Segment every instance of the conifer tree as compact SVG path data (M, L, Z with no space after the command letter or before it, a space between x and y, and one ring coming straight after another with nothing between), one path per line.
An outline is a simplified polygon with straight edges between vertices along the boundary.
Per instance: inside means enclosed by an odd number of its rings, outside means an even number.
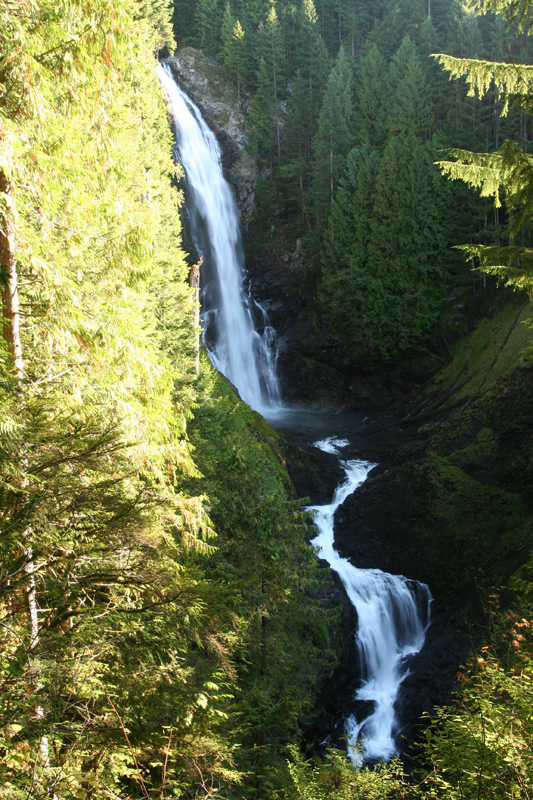
M368 246L367 307L374 344L384 357L389 357L399 350L407 349L426 335L437 315L439 301L442 296L442 268L444 244L438 186L433 164L434 155L430 146L416 137L393 135L387 142L376 181L376 199L371 226L371 238Z
M220 34L219 4L217 0L197 0L195 11L195 20L197 28L200 46L210 52L217 52Z
M426 17L426 5L425 0L396 0L390 7L379 27L375 40L384 54L389 58L396 52L405 36L415 37L418 29Z
M284 57L282 43L282 35L281 28L276 9L275 0L271 0L264 26L265 44L265 61L269 65L269 69L272 80L274 100L277 104L280 92L283 92L284 81L286 76L284 66Z
M310 216L311 212L309 198L309 189L311 177L311 146L313 131L312 124L311 103L307 78L298 69L290 84L290 91L287 103L288 113L285 134L285 144L283 162L279 171L279 175L287 208L292 212L300 224L304 224L304 230L309 231L311 225Z
M323 316L330 326L353 344L362 343L368 344L368 306L367 302L368 282L368 248L374 211L376 181L380 162L380 152L366 144L361 147L355 148L348 154L346 170L340 184L328 222L321 254L322 269L319 296Z
M318 121L318 129L313 145L315 156L313 179L313 198L315 213L319 225L324 225L332 205L337 187L344 170L345 160L351 147L352 133L352 69L345 50L342 45L335 63L330 73L325 91Z
M435 318L442 289L444 239L441 216L442 202L433 162L434 150L430 140L431 118L427 103L427 89L422 71L410 43L403 42L391 67L391 71L396 89L388 121L390 133L382 158L376 181L376 197L368 247L368 306L374 343L384 357L388 357L398 350L406 349L426 334Z
M177 562L185 543L209 550L201 535L208 533L200 499L176 493L175 475L195 471L185 439L185 418L190 415L192 342L185 259L179 244L178 201L170 183L170 135L154 71L153 46L159 35L128 1L81 3L72 0L53 10L48 2L35 2L27 16L17 4L0 10L0 65L7 89L0 102L2 194L0 243L6 290L7 335L2 344L2 367L15 360L17 380L3 379L0 385L0 537L1 687L10 694L10 705L0 710L0 772L3 789L12 797L92 796L103 783L115 794L136 763L157 765L161 748L169 745L174 787L188 781L186 736L198 742L216 700L201 693L221 670L216 658L184 659L190 637L198 643L207 633L199 610L206 607L199 582L185 576ZM202 769L220 759L220 740L200 757ZM17 296L25 313L18 346L15 325ZM119 724L140 731L129 748ZM169 744L168 728L174 729L179 746Z
M379 148L383 148L387 133L387 109L390 96L390 87L387 75L387 65L385 60L376 45L373 45L365 57L361 66L357 96L357 107L355 123L356 136L360 142Z
M461 246L468 256L479 258L481 268L514 288L526 290L532 296L533 290L531 250L528 246L533 213L532 208L533 183L530 178L532 157L515 142L507 139L495 153L477 153L464 150L451 150L450 155L457 160L441 162L440 166L444 174L454 179L461 179L468 185L478 190L482 197L493 197L496 209L505 206L510 215L507 230L510 241L509 246L476 244ZM442 55L437 58L452 78L464 78L469 88L468 96L483 98L494 84L502 104L502 114L506 115L515 106L530 114L532 109L532 68L528 65L486 61ZM518 29L530 33L530 0L479 0L472 5L479 12L499 12Z
M246 72L246 49L245 32L239 20L234 20L228 3L225 10L222 28L222 52L224 62L229 72L234 79L237 87L237 93L239 100Z
M276 145L276 110L275 97L273 93L273 86L265 59L261 57L257 79L258 86L249 107L248 116L252 124L251 144L254 152L259 153L270 160L273 149Z
M301 0L301 4L297 20L298 21L296 41L295 42L295 63L288 72L292 73L295 67L300 69L303 75L308 76L309 86L309 91L312 103L316 102L316 89L313 77L313 63L318 42L320 41L319 22L314 0Z
M236 22L236 20L232 12L229 0L226 1L224 8L221 25L221 49L220 54L225 65L229 68L233 53L233 33Z
M173 32L170 18L172 6L172 0L140 0L139 5L141 18L146 20L149 24L148 29L153 40L153 48L156 55L164 46L172 53L176 45Z

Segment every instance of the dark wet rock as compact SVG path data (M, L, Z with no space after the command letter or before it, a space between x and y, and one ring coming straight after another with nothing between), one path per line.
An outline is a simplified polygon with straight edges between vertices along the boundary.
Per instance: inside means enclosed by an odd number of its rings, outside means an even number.
M409 673L400 688L397 704L400 744L407 767L416 761L416 743L425 724L422 716L452 701L459 671L486 636L489 622L484 601L494 586L504 585L530 552L533 531L531 526L533 466L531 446L533 439L533 370L522 368L503 380L472 405L428 426L403 426L390 415L378 416L353 437L349 458L355 454L380 463L369 474L366 482L339 507L335 519L335 541L338 552L360 568L377 568L427 583L433 594L432 619L422 651L410 660ZM325 740L339 744L343 735L343 719L358 710L352 699L357 688L356 615L345 606L343 635L345 644L338 668L324 683L318 698L319 718L308 737L317 747ZM305 473L299 474L300 487L305 487Z
M300 240L291 246L284 240L275 221L267 241L258 245L259 234L252 225L245 236L246 262L252 294L264 306L277 333L278 365L284 398L287 403L312 405L321 409L382 409L387 408L422 383L442 365L443 359L436 353L423 348L398 364L385 363L363 342L346 343L340 336L330 334L321 322L317 302L317 273L307 257Z
M464 625L454 627L447 615L442 613L435 616L426 635L425 645L418 655L411 660L408 675L401 684L396 704L399 744L405 757L416 757L416 742L424 725L424 715L433 715L437 707L451 704L458 683L457 676L461 666L465 664L475 644L474 640Z

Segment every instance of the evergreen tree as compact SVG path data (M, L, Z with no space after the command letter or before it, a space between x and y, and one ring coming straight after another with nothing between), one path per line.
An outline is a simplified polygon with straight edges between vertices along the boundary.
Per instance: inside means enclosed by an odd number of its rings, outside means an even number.
M171 0L140 0L139 4L141 18L146 20L149 24L148 28L149 34L153 40L153 49L156 54L165 47L172 53L176 45L174 38L172 26L170 17L172 9L172 4Z
M297 19L298 23L296 31L296 39L294 49L295 64L290 68L291 73L295 67L300 69L303 75L308 76L309 86L309 91L312 103L316 103L316 87L313 78L313 63L315 59L315 52L319 42L321 40L318 23L318 17L315 5L313 0L302 0Z
M429 88L415 51L410 40L405 40L409 43L407 47L401 46L391 65L391 84L395 89L387 120L389 132L392 136L399 135L403 137L409 136L427 141L431 138L434 122L431 103L429 99Z
M269 8L264 27L265 43L265 60L268 65L272 80L274 100L277 104L280 92L284 92L284 84L286 76L284 65L284 59L281 28L276 9L275 0L272 0Z
M176 492L175 474L195 471L185 437L185 418L191 414L192 353L191 306L179 237L178 198L170 183L170 135L151 56L159 33L127 1L79 3L74 0L52 9L49 3L35 3L27 17L18 5L0 11L0 62L7 89L0 102L2 199L0 222L6 327L1 341L2 367L17 370L16 379L5 373L0 388L0 538L1 686L11 699L1 712L0 772L4 791L13 797L92 796L103 785L116 794L130 775L133 784L141 782L145 764L161 769L162 748L168 747L169 785L181 787L196 780L190 757L204 770L231 761L222 741L207 719L221 709L224 678L218 657L194 655L192 642L223 640L222 626L204 621L209 599L205 585L177 564L187 550L207 549L208 521L200 499ZM17 299L24 310L24 324L16 334ZM137 729L129 741L121 731Z
M397 0L389 6L387 13L377 29L373 38L386 57L390 58L397 50L405 36L414 39L420 26L426 17L426 0Z
M390 96L390 87L387 75L387 65L377 46L373 45L362 62L357 93L357 110L355 124L356 135L360 142L379 148L383 148L387 133L387 117L388 103Z
M416 47L410 36L406 35L402 40L398 48L391 59L389 70L389 75L391 95L393 97L398 94L399 87L412 63L417 61Z
M173 11L172 22L174 32L178 46L193 45L197 44L197 33L195 17L196 4L188 0L172 0Z
M484 44L477 16L469 9L462 6L456 10L457 17L456 32L451 44L451 49L458 57L474 58L478 59L484 57Z
M389 118L389 136L376 180L374 213L371 222L371 235L368 247L368 278L367 297L373 340L382 355L387 357L398 350L406 349L425 335L435 319L442 290L442 273L444 242L441 216L442 202L438 186L438 178L433 165L434 149L429 138L431 131L431 117L427 104L427 86L410 42L404 41L391 66L392 82L396 88Z
M346 157L350 149L352 134L351 130L352 120L352 73L351 66L343 46L341 46L337 59L330 73L323 99L318 122L318 129L313 145L315 156L313 179L313 200L316 217L319 225L324 225L332 205L339 180L343 173Z
M225 66L227 67L228 71L235 81L237 88L237 95L240 100L241 88L245 79L247 67L247 57L245 36L245 32L239 20L234 18L231 12L230 6L228 1L225 9L222 27L222 54Z
M253 97L248 110L248 116L252 124L251 146L254 153L259 153L269 161L271 161L272 153L278 139L276 135L278 129L276 123L276 109L275 98L268 68L265 59L261 58L257 80L258 87Z
M285 145L282 164L279 171L279 177L286 205L290 215L295 217L307 232L311 229L310 214L309 189L311 177L311 146L313 131L312 125L311 102L307 78L298 70L290 85L290 91L287 103L288 110L285 134Z
M484 646L460 676L460 691L452 707L438 709L436 717L427 730L421 751L423 766L422 780L428 797L476 798L482 795L501 800L508 797L510 791L520 800L526 800L533 788L533 729L531 711L533 700L533 624L527 591L531 586L530 580L523 581L524 572L513 580L515 590L520 586L520 594L514 596L512 608L505 614L503 622L491 619L495 631L488 645Z
M227 0L224 9L221 25L221 49L220 54L225 65L228 69L233 56L233 33L236 22L236 20L232 12L229 0Z
M367 144L362 147L353 149L348 156L345 174L341 181L329 219L321 254L322 270L319 297L322 313L328 324L354 345L358 343L368 343L367 280L368 250L372 219L374 215L375 187L380 161L380 153Z
M439 302L443 292L442 269L444 244L438 181L433 164L434 154L430 145L411 135L403 136L393 135L386 145L375 185L376 198L371 226L371 237L368 247L367 300L367 312L374 345L384 357L388 357L415 344L427 334L438 313Z
M200 46L210 52L217 52L219 43L220 31L219 6L218 0L197 0L195 11L195 20L198 33L199 41Z
M461 150L450 151L456 161L441 162L442 172L454 179L460 179L480 192L482 197L493 197L496 209L501 208L504 203L509 213L507 232L511 244L505 248L498 244L486 245L464 245L462 249L471 257L479 257L482 268L516 289L525 289L531 295L533 287L529 241L532 215L531 157L515 142L507 139L495 153L478 153ZM455 58L443 55L438 57L440 62L453 78L465 78L469 88L469 94L483 99L494 83L502 104L502 114L507 114L513 105L531 114L531 66ZM479 11L502 11L510 23L529 33L531 2L518 3L495 0L484 2L479 1L473 5Z

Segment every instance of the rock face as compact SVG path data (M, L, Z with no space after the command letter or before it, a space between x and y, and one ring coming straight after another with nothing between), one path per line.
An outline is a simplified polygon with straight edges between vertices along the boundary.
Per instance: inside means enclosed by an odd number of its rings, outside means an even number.
M222 161L226 176L235 191L237 205L241 211L245 225L255 209L255 191L259 173L255 159L247 149L250 133L245 114L247 99L239 100L235 92L221 76L220 67L217 61L192 48L184 48L167 61L180 85L200 109L206 121L217 137L222 148Z

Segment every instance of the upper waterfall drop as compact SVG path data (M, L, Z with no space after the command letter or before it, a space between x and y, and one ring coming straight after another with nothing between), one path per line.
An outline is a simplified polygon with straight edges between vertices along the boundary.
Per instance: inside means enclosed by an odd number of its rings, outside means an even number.
M232 382L245 402L268 419L276 416L282 408L280 389L276 371L276 354L272 347L273 331L262 318L263 333L258 332L254 324L250 299L244 292L244 260L238 212L231 190L223 175L218 141L203 119L199 110L177 85L168 66L158 66L159 79L168 96L172 108L180 164L184 167L187 184L187 204L192 239L199 254L203 258L201 295L204 326L204 340L213 365Z

